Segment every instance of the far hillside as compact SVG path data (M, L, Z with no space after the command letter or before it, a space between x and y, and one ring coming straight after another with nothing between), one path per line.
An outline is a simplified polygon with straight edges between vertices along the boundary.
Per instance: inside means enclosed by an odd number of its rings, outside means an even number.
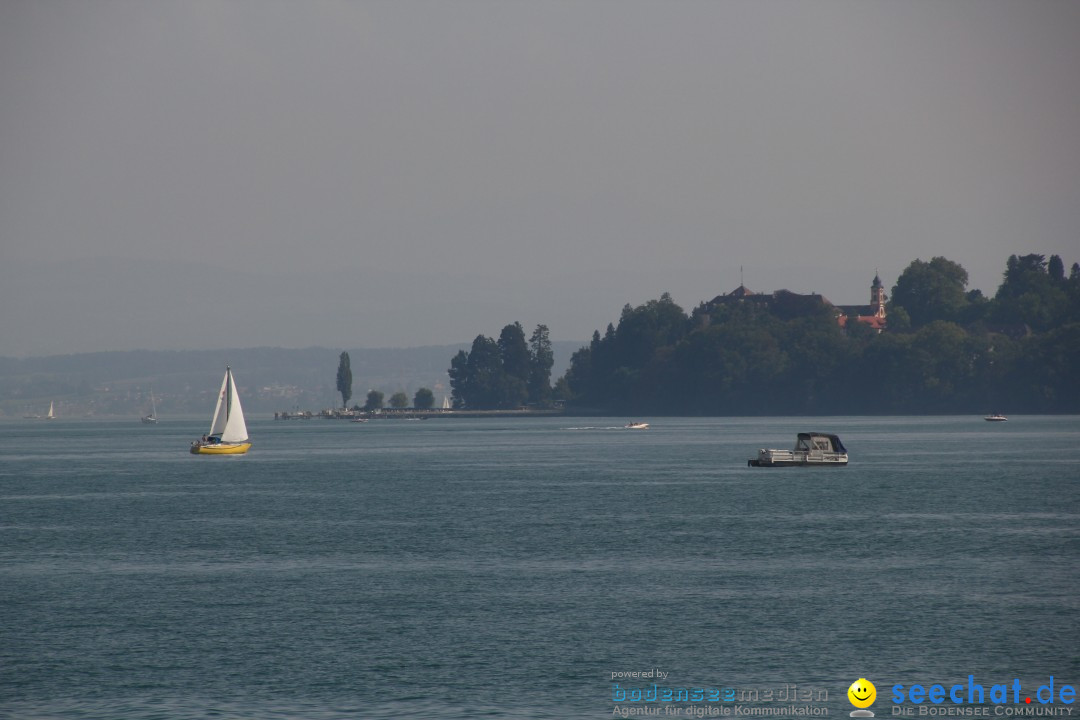
M21 417L26 414L44 414L52 401L62 417L81 417L91 415L136 417L149 411L151 388L163 422L170 415L209 414L225 365L232 365L248 415L337 406L341 402L334 385L341 349L315 347L302 349L262 348L179 351L141 351L90 353L23 358L0 358L0 417ZM346 349L351 358L354 395L361 397L370 389L379 390L389 397L396 392L404 392L411 398L421 386L432 390L438 403L450 392L448 376L449 358L469 344L385 349ZM555 372L565 373L571 353L582 346L582 342L554 342Z

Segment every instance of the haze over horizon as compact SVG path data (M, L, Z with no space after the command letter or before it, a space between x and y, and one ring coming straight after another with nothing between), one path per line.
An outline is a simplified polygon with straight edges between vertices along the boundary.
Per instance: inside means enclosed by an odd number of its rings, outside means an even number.
M1010 253L1059 254L1068 266L1080 259L1080 3L991 0L920 3L827 0L811 3L731 2L355 2L247 0L182 3L7 0L0 11L0 356L20 356L116 350L271 346L402 347L463 343L513 322L549 325L552 340L584 340L618 318L620 309L669 293L685 310L739 285L740 267L751 290L819 292L837 304L866 303L875 270L889 289L912 259L944 255L969 270L970 286L993 296Z

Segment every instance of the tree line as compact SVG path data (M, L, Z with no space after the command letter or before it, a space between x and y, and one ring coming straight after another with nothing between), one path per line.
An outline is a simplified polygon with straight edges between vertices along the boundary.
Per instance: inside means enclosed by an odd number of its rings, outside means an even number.
M546 406L553 400L550 378L554 355L548 327L542 324L538 325L527 342L520 322L504 326L497 341L481 334L476 337L469 351L460 350L452 359L449 371L454 409L510 409L525 405ZM352 376L349 354L341 352L335 385L342 398L342 406L347 407L352 394ZM411 401L414 409L431 409L434 404L434 395L429 388L420 388ZM368 393L364 406L354 408L370 411L384 407L384 393L372 389ZM409 398L404 392L397 392L390 399L390 407L401 409L409 407Z
M841 329L835 309L826 304L804 304L795 311L782 303L702 303L688 315L667 293L638 307L625 306L618 321L573 355L569 370L557 386L572 411L611 414L749 415L818 414L964 413L973 412L1059 413L1080 411L1080 265L1074 263L1067 277L1060 257L1032 254L1009 257L1001 284L992 299L967 288L968 274L959 264L942 257L913 261L899 276L887 308L888 326L882 334L854 320Z
M339 357L339 363L336 379L336 388L342 397L342 407L348 408L348 403L352 396L352 381L351 362L348 352L342 352ZM434 394L431 389L425 387L418 390L412 399L412 408L419 410L431 409L434 405ZM367 394L364 406L355 405L354 410L372 411L382 409L385 401L385 395L379 390L370 390ZM397 409L404 409L410 407L410 400L405 392L395 392L390 399L390 407Z

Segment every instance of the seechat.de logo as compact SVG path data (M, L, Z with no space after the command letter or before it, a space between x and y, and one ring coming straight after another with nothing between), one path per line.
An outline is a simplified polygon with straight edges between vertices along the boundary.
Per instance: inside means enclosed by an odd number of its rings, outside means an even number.
M874 713L866 709L873 704L876 698L876 688L871 682L864 678L860 678L849 686L847 695L850 702L857 709L849 714L852 717L874 717Z

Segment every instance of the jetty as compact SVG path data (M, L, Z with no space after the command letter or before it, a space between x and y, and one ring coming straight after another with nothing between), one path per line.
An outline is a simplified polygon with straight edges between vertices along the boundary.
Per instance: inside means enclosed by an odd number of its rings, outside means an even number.
M317 412L308 411L274 412L274 420L341 420L359 422L381 420L424 420L436 418L482 418L505 417L552 417L565 415L565 410L561 407L544 408L522 407L524 408L493 410L442 409L404 409L384 408L371 411L336 409L324 409Z

